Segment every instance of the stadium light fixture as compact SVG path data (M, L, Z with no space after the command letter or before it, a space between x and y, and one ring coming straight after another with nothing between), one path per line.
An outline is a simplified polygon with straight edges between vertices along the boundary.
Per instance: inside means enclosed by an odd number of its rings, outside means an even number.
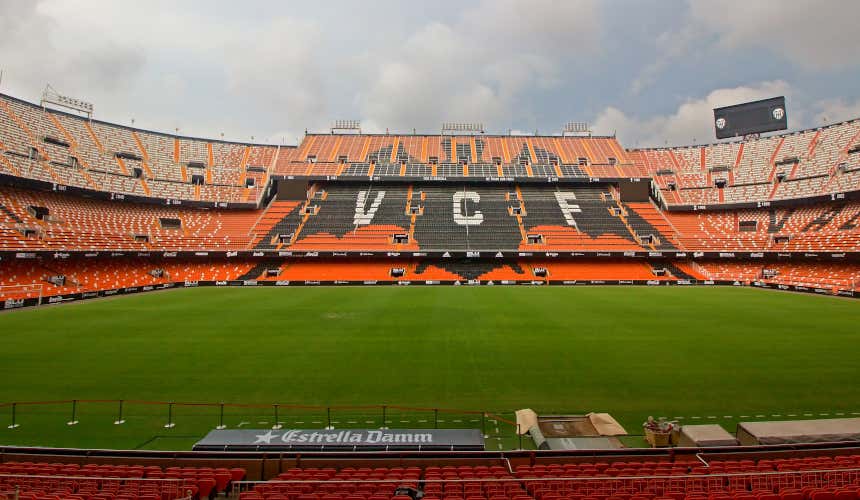
M335 120L332 124L330 128L330 133L334 134L336 131L343 132L352 131L361 134L361 124L359 120Z
M43 108L49 104L83 113L89 118L91 118L94 108L92 103L78 99L73 98L60 94L48 83L43 92L40 104Z
M591 131L587 122L576 122L572 121L565 124L562 131L562 136L575 135L591 135Z
M466 133L473 133L484 134L484 127L482 123L468 123L446 122L442 124L441 132L443 135L447 134Z

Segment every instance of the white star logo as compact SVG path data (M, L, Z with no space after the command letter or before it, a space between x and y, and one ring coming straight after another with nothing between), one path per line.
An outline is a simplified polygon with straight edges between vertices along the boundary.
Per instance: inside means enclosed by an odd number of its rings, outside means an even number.
M257 440L252 444L261 444L259 443L271 444L271 440L279 436L279 434L273 433L270 429L266 434L256 435Z

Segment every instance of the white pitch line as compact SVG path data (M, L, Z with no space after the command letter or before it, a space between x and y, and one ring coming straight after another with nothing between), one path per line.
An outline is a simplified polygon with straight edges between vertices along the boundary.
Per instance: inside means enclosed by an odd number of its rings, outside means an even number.
M765 415L761 414L759 415L755 415L755 418L764 418L767 416Z
M779 414L771 414L771 417L780 417L783 415Z
M323 422L319 421L312 421L313 424L320 424ZM298 423L300 422L295 422Z
M365 421L366 424L372 424L375 422L371 420L368 421Z
M347 421L348 424L356 424L359 422L355 421Z
M304 424L304 421L297 421L294 423L299 424ZM317 423L319 422L315 422L313 423Z
M423 420L418 420L419 423L425 423L428 421L425 419L421 419Z

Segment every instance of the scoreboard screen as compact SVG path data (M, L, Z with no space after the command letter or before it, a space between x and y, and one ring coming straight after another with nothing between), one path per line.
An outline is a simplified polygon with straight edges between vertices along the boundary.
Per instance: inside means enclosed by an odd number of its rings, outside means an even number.
M785 101L785 96L772 98L714 109L714 121L717 140L721 139L788 129Z

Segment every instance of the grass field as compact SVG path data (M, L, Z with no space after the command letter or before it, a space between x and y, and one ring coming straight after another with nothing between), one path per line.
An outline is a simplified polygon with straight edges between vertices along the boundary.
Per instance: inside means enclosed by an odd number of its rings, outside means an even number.
M178 290L0 314L0 402L87 399L255 403L263 407L226 409L227 426L263 427L275 421L270 403L314 405L394 405L495 411L509 419L516 408L530 407L543 412L609 411L634 434L648 415L682 417L682 422L720 422L733 431L735 421L860 414L860 366L855 359L860 335L860 301L738 288L530 287L463 287L367 288L207 288ZM118 410L116 403L78 404L78 425L69 427L71 404L18 405L16 419L20 427L10 431L11 406L0 407L0 444L127 448L186 449L220 421L218 407L176 407L173 411L174 429L165 429L168 408L159 405L125 404L125 425L111 425ZM378 408L333 410L337 427L379 427L382 418ZM279 418L288 427L320 428L326 417L324 409L280 409ZM388 409L390 427L432 427L432 412ZM489 448L517 446L511 427L488 420ZM440 427L477 427L480 414L442 413Z

